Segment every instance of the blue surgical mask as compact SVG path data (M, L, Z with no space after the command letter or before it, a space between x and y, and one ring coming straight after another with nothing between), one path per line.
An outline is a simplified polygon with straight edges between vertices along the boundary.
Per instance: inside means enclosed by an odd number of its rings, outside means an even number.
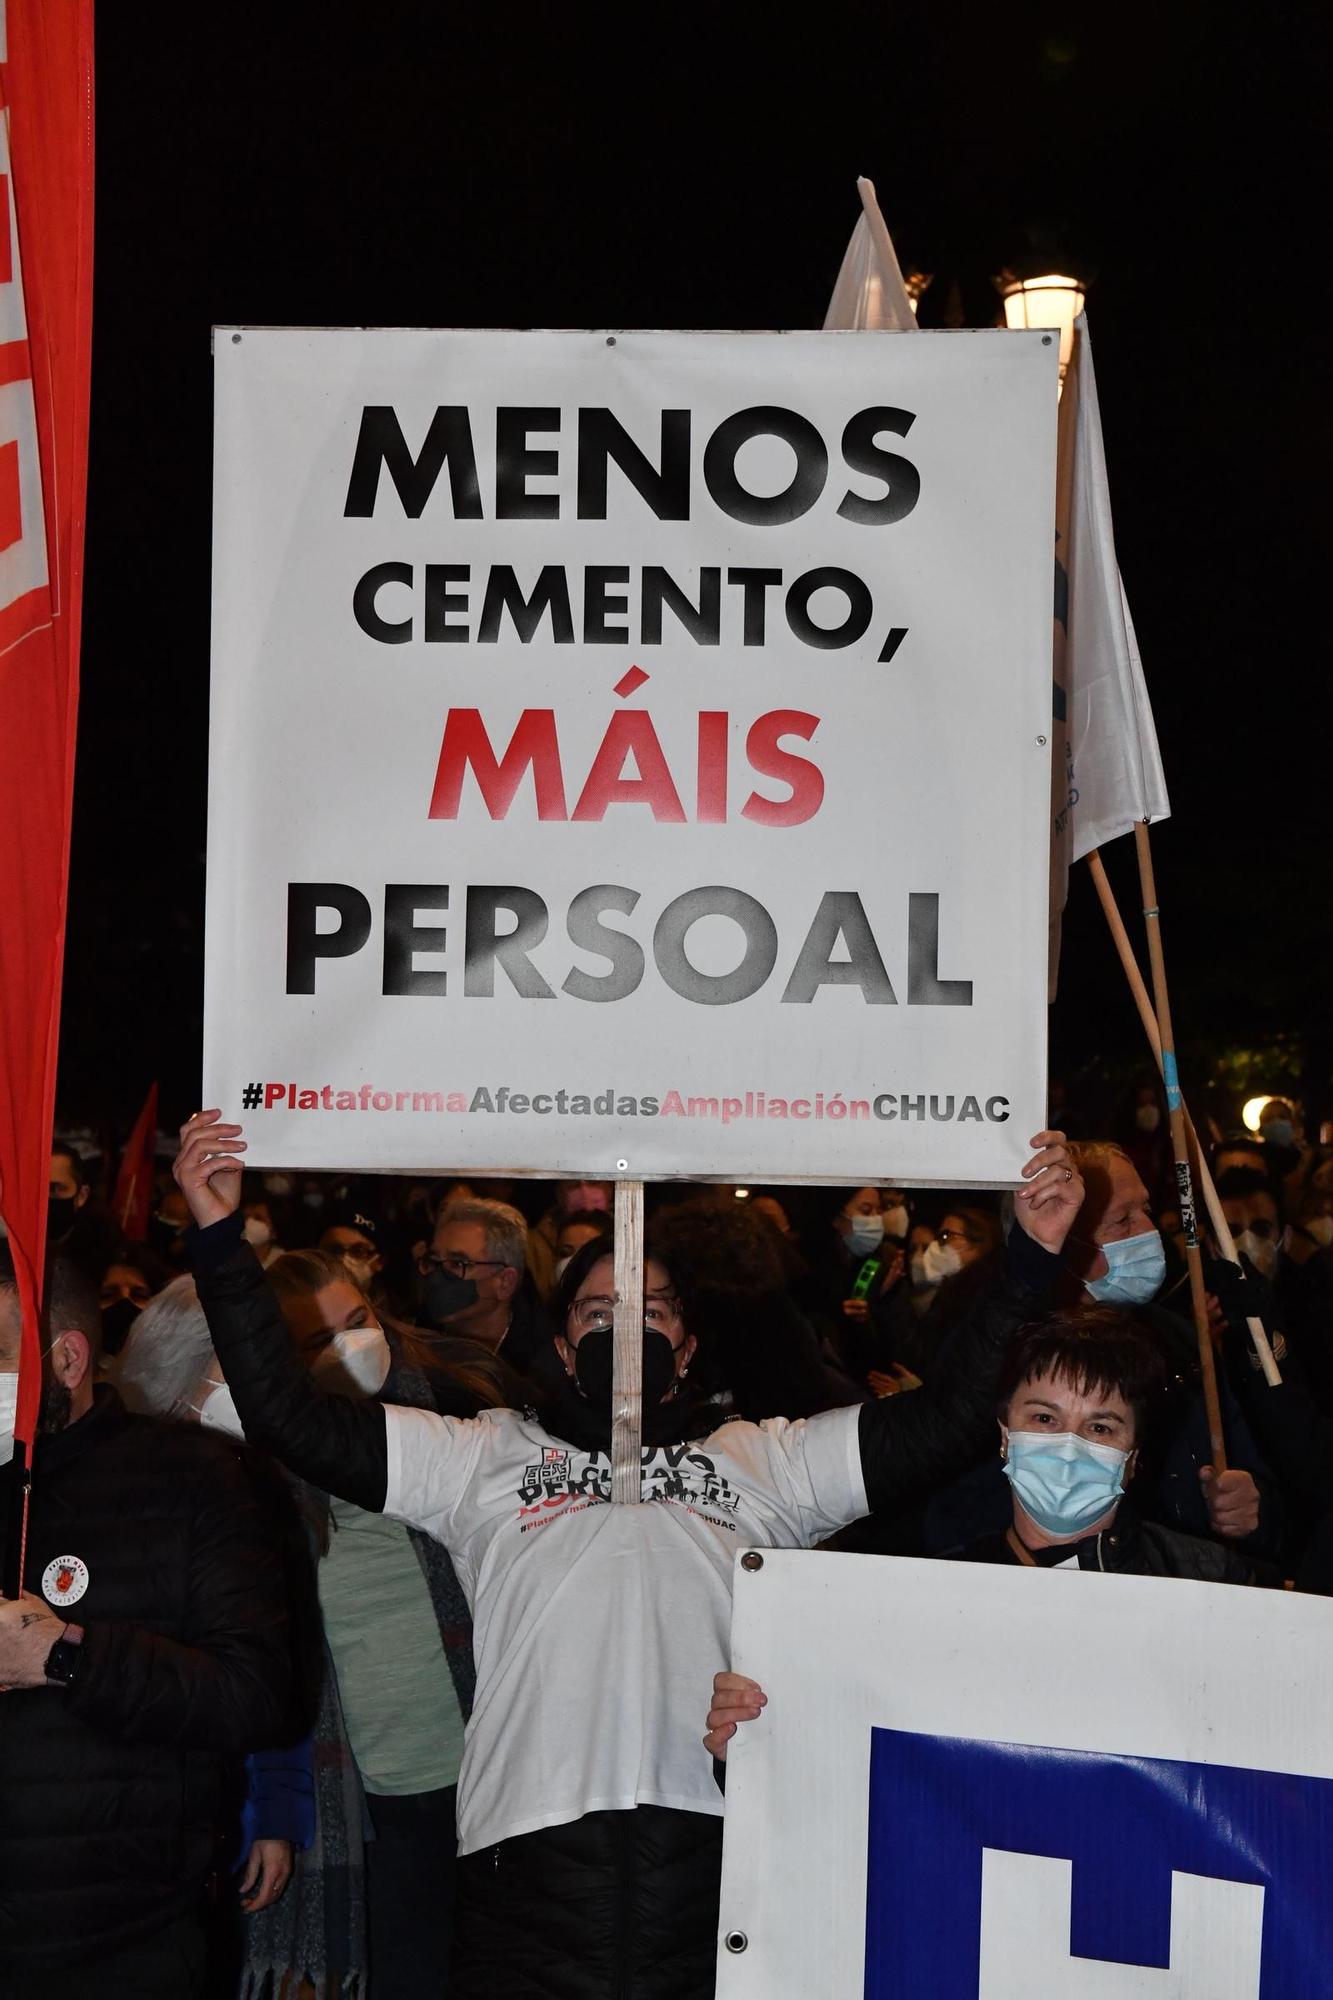
M1129 1453L1070 1433L1010 1431L1004 1473L1029 1516L1047 1535L1078 1536L1109 1512L1124 1492L1124 1479Z
M885 1225L881 1215L857 1215L849 1218L849 1228L846 1240L852 1254L863 1257L873 1254L881 1246L885 1232Z
M1099 1245L1109 1268L1103 1277L1084 1280L1086 1291L1100 1303L1134 1306L1147 1304L1160 1290L1166 1274L1165 1250L1160 1232L1154 1229L1137 1235Z
M1290 1149L1294 1143L1294 1129L1292 1121L1278 1116L1263 1125L1260 1136L1268 1144L1280 1149Z

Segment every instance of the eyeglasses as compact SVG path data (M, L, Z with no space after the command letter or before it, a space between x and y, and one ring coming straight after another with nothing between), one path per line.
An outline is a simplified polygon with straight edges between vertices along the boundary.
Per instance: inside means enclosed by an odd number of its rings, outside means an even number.
M504 1268L503 1260L472 1259L457 1253L442 1255L428 1253L419 1260L423 1275L433 1271L443 1271L459 1278L465 1278L470 1271L483 1268Z
M575 1300L568 1310L575 1326L581 1333L609 1330L614 1326L614 1311L617 1300L611 1297L584 1297ZM656 1331L664 1332L679 1319L680 1300L666 1293L646 1296L644 1306L644 1325Z
M942 1229L937 1232L937 1240L943 1245L955 1240L967 1242L975 1246L979 1239L965 1231Z

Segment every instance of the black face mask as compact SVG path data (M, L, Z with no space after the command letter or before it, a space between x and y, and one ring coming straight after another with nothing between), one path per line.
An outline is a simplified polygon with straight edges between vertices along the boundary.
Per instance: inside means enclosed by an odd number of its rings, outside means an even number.
M446 1270L434 1267L422 1279L419 1289L421 1313L427 1324L439 1328L443 1327L458 1314L477 1302L479 1295L475 1280L461 1278Z
M185 1224L173 1224L155 1216L150 1219L147 1232L147 1241L162 1259L174 1265L183 1260Z
M73 1228L76 1214L76 1204L74 1196L49 1196L47 1207L47 1245L57 1245L65 1241Z
M112 1356L119 1354L132 1327L142 1308L134 1299L123 1297L101 1311L102 1337L102 1346L104 1354Z
M592 1409L603 1414L611 1412L613 1395L614 1333L613 1328L598 1328L584 1335L574 1352L576 1381L581 1394ZM644 1327L642 1353L642 1403L645 1410L650 1410L660 1402L676 1380L676 1351L666 1334Z

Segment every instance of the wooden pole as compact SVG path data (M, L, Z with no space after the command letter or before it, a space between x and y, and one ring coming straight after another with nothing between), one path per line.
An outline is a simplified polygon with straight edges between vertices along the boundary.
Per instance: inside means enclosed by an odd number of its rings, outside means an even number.
M1134 826L1162 1065L1176 1170L1178 1204L1185 1238L1186 1255L1213 1469L1219 1474L1226 1470L1225 1445L1196 1222L1183 1103L1179 1086L1148 822L1143 820Z
M1088 867L1160 1073L1163 1068L1161 1039L1151 1001L1098 850L1092 849L1087 856ZM1201 1190L1222 1259L1239 1264L1239 1257L1208 1163L1187 1107L1182 1104L1193 1172ZM1253 1315L1246 1320L1251 1340L1268 1386L1281 1386L1282 1378L1261 1319Z
M643 1277L644 1215L644 1183L639 1180L616 1182L614 1214L615 1233L614 1274L615 1287L612 1422L612 1503L638 1505L641 1498L642 1356L644 1318Z

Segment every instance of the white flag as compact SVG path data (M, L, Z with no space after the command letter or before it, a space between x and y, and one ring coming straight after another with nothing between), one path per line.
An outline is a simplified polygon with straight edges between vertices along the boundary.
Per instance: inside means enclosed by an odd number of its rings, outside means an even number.
M916 330L916 321L889 233L878 206L872 181L862 177L857 183L864 210L855 227L834 288L824 323L824 330Z
M1163 819L1170 811L1152 714L1133 625L1116 558L1094 366L1086 315L1075 321L1074 344L1062 391L1058 436L1053 647L1052 824L1050 903L1049 998L1055 999L1063 911L1071 862L1130 830L1137 821Z
M1063 783L1059 785L1054 835L1068 862L1131 830L1137 821L1163 819L1170 811L1152 714L1131 616L1116 559L1093 358L1086 318L1080 314L1061 402L1058 449L1055 638L1056 734L1064 755Z

